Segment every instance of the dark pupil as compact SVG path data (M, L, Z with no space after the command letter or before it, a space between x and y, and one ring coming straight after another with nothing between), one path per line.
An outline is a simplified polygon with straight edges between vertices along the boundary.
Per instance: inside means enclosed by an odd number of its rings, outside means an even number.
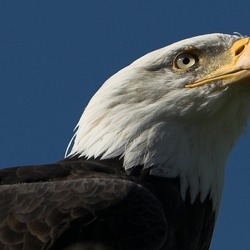
M183 58L183 64L187 65L188 63L189 65L190 59L188 57L184 57L186 58Z

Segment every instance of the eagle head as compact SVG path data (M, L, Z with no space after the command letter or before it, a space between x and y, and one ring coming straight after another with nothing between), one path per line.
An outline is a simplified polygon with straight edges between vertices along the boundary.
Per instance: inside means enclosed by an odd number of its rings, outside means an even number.
M133 168L140 165L143 169L149 169L150 174L170 178L179 177L182 196L184 200L188 191L193 202L199 195L201 202L209 195L213 202L216 212L219 206L223 184L225 162L229 153L245 126L250 112L250 38L238 35L216 34L218 33L199 36L180 41L147 54L118 72L106 81L90 101L78 123L71 150L68 156L77 155L81 157L106 159L119 157L123 159L124 167L129 174Z

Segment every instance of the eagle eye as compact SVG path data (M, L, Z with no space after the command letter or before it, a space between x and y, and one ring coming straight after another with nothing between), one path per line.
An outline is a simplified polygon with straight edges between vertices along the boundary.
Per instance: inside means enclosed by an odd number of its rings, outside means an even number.
M194 54L193 53L189 53L185 52L186 53L179 54L175 59L175 63L174 63L176 68L179 69L187 69L192 67L193 66L199 61L198 57Z

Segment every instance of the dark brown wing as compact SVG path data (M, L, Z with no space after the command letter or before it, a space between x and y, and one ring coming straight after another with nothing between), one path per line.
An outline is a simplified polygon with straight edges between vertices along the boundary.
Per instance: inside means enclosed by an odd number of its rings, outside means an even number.
M164 212L161 204L148 189L131 180L121 171L116 167L105 167L106 163L99 163L95 161L86 161L65 161L52 165L20 167L2 170L0 172L0 249L13 250L25 249L29 250L46 249L54 249L58 250L80 242L81 247L99 244L100 249L159 249L165 240L167 227Z
M164 250L209 250L209 248L215 224L216 217L212 202L209 196L201 203L199 195L194 202L190 202L189 192L187 192L185 202L182 198L180 192L180 183L179 178L174 178L170 179L162 178L146 175L143 181L144 185L160 200L164 208L165 215L168 223L168 236L161 249Z

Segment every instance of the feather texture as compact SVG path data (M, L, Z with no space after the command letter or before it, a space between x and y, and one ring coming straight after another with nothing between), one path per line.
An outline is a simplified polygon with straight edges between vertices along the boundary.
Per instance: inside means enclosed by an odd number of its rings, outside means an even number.
M215 214L212 209L212 202L207 199L202 203L197 199L192 206L189 200L185 202L181 199L178 179L167 179L151 176L145 173L129 177L123 170L121 160L88 160L75 158L62 161L54 165L28 166L0 170L0 248L4 250L39 249L87 249L91 250L108 249L117 249L121 250L136 249L150 250L157 249L174 249L207 250L209 246L215 221Z

